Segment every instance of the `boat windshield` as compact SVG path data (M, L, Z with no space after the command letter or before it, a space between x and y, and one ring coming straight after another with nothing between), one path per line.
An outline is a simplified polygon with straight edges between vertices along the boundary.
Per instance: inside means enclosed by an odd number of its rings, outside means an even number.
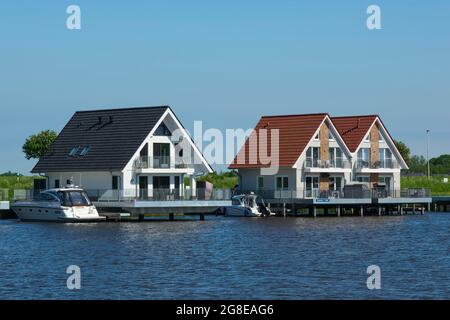
M87 195L84 191L61 191L57 193L57 195L63 206L91 206L91 203Z

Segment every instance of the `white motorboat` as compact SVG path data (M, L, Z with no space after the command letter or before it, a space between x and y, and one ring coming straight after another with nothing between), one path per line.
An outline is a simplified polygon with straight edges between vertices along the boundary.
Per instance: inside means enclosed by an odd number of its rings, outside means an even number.
M100 216L84 190L79 188L70 186L66 188L52 189L41 192L36 198L31 201L25 202L17 202L12 204L11 208L16 214L21 221L38 221L61 222L92 222L104 220L106 218Z
M275 214L271 212L269 208L265 206L264 200L259 196L252 193L248 194L238 195L232 198L232 205L223 208L223 212L225 216L240 217L253 217L270 216Z

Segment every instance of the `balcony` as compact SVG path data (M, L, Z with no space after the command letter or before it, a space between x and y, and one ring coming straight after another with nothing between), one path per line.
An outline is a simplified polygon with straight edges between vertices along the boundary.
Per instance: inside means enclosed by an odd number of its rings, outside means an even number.
M166 156L155 156L151 157L146 156L142 157L138 157L134 162L134 168L138 170L155 169L191 169L190 165L183 162L173 161L170 157Z
M310 172L325 172L336 171L336 169L345 169L350 170L351 168L351 163L347 160L343 158L338 158L330 160L314 160L310 158L306 158L305 162L304 163L304 167L305 171Z
M365 172L375 171L382 170L380 171L393 170L400 169L399 163L395 160L390 159L386 159L378 161L367 161L360 159L358 159L356 165L356 171L360 172L367 171Z

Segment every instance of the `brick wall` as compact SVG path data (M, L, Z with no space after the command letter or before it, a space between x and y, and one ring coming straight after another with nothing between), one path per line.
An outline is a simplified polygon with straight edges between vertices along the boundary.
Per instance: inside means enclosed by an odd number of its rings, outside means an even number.
M329 149L329 129L328 125L325 121L321 126L320 131L320 157L321 161L330 160ZM320 185L320 189L321 191L325 191L329 190L329 175L327 174L321 174L320 177L319 181Z
M370 139L371 159L371 163L373 163L380 160L379 155L379 129L377 125L375 125L377 124L373 125L370 131ZM377 183L378 183L379 174L377 173L372 173L370 176L370 182L371 186L372 186Z
M329 152L329 130L328 125L325 121L321 126L320 131L320 159L323 160L328 160L330 159Z

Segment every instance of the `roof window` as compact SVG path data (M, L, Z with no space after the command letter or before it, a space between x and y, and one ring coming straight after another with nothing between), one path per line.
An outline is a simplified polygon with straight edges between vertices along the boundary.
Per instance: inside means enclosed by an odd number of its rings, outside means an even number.
M79 148L80 147L76 147L72 148L72 149L69 154L69 156L75 157L78 152Z
M82 150L80 154L82 156L86 156L88 153L90 149L90 146L85 146Z

